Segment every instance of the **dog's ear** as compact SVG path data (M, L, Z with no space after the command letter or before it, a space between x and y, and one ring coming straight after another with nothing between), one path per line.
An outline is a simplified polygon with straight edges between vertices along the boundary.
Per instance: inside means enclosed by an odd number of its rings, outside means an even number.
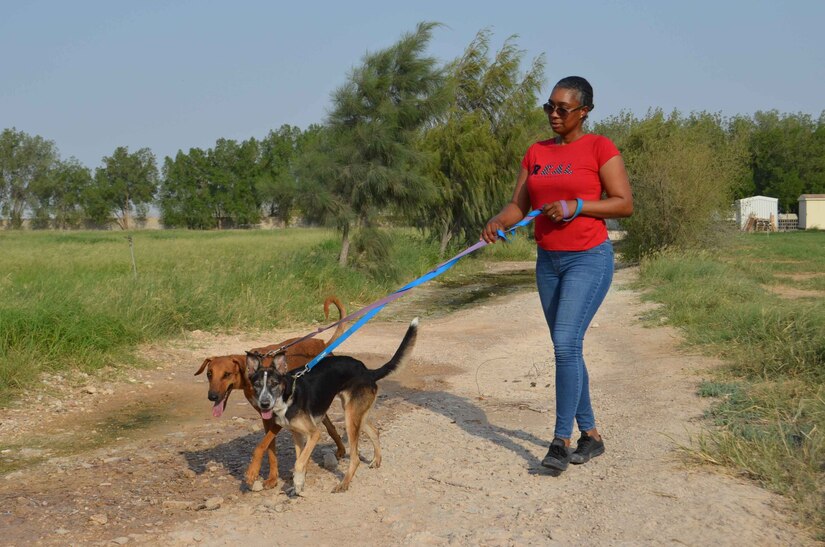
M246 361L239 356L234 356L230 359L236 366L239 374L244 375L246 371Z
M286 355L285 353L278 353L274 357L275 370L280 374L285 374L288 370L288 365Z
M212 360L214 358L210 357L207 357L203 362L200 367L193 375L197 375L201 374Z
M248 351L246 353L246 371L247 377L251 377L257 370L261 365L261 355L257 353Z

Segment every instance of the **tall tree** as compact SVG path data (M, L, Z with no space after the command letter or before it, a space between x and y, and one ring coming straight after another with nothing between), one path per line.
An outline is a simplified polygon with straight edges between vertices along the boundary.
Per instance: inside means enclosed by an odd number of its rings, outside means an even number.
M103 167L96 169L95 182L101 198L108 207L109 212L114 212L121 228L125 230L130 228L132 215L151 203L157 190L158 174L155 157L148 148L142 148L134 153L130 154L127 147L117 147L111 157L103 157Z
M798 207L798 197L804 193L819 193L825 191L825 139L823 139L822 117L815 121L808 114L781 114L775 110L766 112L756 112L753 117L754 125L750 140L751 166L756 193L778 198L781 211L796 211Z
M206 151L193 147L187 155L180 150L174 158L165 157L158 201L163 225L169 227L184 227L192 229L206 229L215 227L217 222L214 212L214 200L212 194L210 166Z
M233 140L219 139L214 148L209 150L191 149L187 155L179 151L174 159L165 158L159 200L162 219L165 226L183 226L196 229L249 225L260 222L260 200L256 186L260 171L259 163L260 145L254 138L240 143Z
M14 128L9 128L0 133L0 213L8 218L12 227L18 228L22 226L23 214L31 198L31 187L47 177L58 156L54 143L39 136L31 136Z
M351 227L371 227L374 215L390 207L411 214L433 190L432 182L420 173L424 154L413 145L419 132L445 106L444 77L434 58L425 55L435 23L420 23L414 32L405 35L391 47L365 56L361 65L353 70L345 84L333 94L333 107L327 122L329 131L318 142L313 156L321 161L317 166L315 180L327 190L320 204L342 232L342 247L338 262L345 266L348 258Z
M297 186L293 166L296 156L300 153L299 148L302 142L302 131L298 128L283 124L277 131L270 131L269 135L261 142L260 173L256 181L256 188L267 214L271 217L279 219L287 226L294 209L297 192Z
M213 196L216 215L219 221L219 228L223 226L224 219L234 226L244 226L258 223L260 219L260 203L255 185L258 174L259 143L253 138L238 144L235 140L219 139L214 148L208 152L211 172L210 180L214 188Z
M74 158L64 161L58 161L49 172L48 176L40 178L31 184L31 207L36 227L47 227L52 224L55 228L65 229L79 226L84 218L84 196L92 185L92 178L91 171Z
M495 214L509 197L521 157L529 144L546 124L546 118L537 107L537 96L543 81L544 62L542 57L535 59L525 73L521 73L522 51L517 48L511 36L493 58L489 59L491 31L481 30L465 51L463 56L448 66L448 88L450 95L450 106L424 136L421 146L432 153L428 173L437 182L438 200L421 211L421 220L431 226L431 231L440 234L442 255L450 239L458 236L466 242L474 241L485 221Z

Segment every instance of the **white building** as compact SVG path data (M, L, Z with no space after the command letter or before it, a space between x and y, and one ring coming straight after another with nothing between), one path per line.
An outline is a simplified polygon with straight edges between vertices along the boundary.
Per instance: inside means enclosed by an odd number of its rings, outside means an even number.
M825 194L803 194L798 198L799 208L799 229L820 229L825 230Z
M736 222L740 229L744 229L751 214L756 218L770 221L772 217L775 222L778 217L778 198L762 196L753 196L736 200L734 208Z

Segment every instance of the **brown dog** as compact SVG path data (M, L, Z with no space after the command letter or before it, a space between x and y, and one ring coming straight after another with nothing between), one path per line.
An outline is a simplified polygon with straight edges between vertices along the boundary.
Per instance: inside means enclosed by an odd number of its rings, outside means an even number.
M227 355L206 358L194 375L199 375L206 370L209 383L208 399L213 402L213 416L220 417L225 409L229 396L233 389L242 389L249 403L260 413L252 387L247 376L246 355ZM264 488L271 488L277 485L278 476L277 457L273 440L281 427L272 418L262 419L265 433L264 439L255 447L252 459L245 474L245 481L248 486L252 486L259 474L264 452L267 452L270 466L269 475L264 484ZM344 332L344 325L340 324L328 342L313 338L307 339L286 349L285 356L286 364L290 370L304 366ZM336 456L341 459L346 451L342 440L329 418L324 416L323 423L337 446ZM344 307L336 297L328 297L324 304L325 317L329 318L329 304L334 304L338 309L341 318L346 315ZM291 338L280 343L251 350L265 354L270 351L274 351L299 339ZM271 363L273 357L267 357L267 364Z

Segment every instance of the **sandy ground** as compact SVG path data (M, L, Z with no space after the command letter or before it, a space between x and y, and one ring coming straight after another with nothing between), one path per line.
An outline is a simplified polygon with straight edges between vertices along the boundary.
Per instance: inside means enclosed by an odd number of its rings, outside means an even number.
M813 543L806 531L794 524L786 501L746 481L688 461L680 450L703 425L701 416L707 402L695 396L697 382L716 362L681 351L678 333L666 327L646 328L638 320L648 307L626 286L636 272L621 269L585 340L595 411L608 448L604 455L555 477L539 466L553 430L553 357L536 293L530 289L486 300L440 317L402 301L384 320L371 322L339 350L378 367L392 354L413 314L423 315L413 363L385 381L371 417L381 432L384 464L376 470L362 464L348 493L331 494L349 462L325 467L335 447L324 433L310 463L304 495L288 496L294 453L288 434L278 436L280 484L273 490L249 491L240 482L251 451L261 435L260 421L240 394L234 394L220 420L211 416L205 377L192 375L204 357L267 344L302 332L275 332L252 337L192 333L187 339L143 350L156 364L155 369L91 378L55 376L15 406L0 412L4 474L0 480L0 545L300 545L394 545L796 545ZM337 402L330 413L340 432L345 428ZM370 460L373 447L362 438L362 460Z

